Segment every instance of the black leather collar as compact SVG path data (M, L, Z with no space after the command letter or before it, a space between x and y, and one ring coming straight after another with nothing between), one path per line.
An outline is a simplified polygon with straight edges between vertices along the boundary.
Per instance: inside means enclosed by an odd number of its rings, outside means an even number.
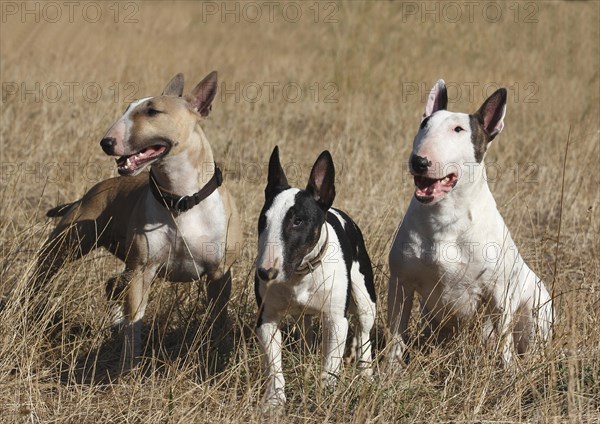
M157 201L169 209L179 213L184 212L191 209L212 194L222 183L222 173L219 167L215 163L215 170L213 175L209 181L197 192L191 195L181 196L172 194L160 187L153 175L152 170L150 172L150 189Z

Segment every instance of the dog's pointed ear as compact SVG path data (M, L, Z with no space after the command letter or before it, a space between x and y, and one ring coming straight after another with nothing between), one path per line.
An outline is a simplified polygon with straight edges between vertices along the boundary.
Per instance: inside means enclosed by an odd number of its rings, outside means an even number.
M206 76L192 91L188 98L190 105L204 117L208 116L211 110L211 105L217 90L217 72L213 71Z
M439 110L446 110L448 101L447 91L445 83L443 79L439 79L435 84L430 91L425 107L423 115L421 121L428 117L435 112Z
M493 93L483 104L478 111L474 115L482 126L483 129L490 138L490 141L503 130L504 125L503 121L506 113L507 91L505 88L500 88Z
M173 96L180 97L183 95L184 83L184 77L182 73L179 73L173 77L166 86L163 91L162 95L167 96Z
M335 170L331 154L327 151L323 151L317 159L311 171L306 190L309 194L311 194L323 210L326 211L331 207L335 198Z
M267 199L271 198L277 193L290 187L287 180L285 173L281 165L279 157L279 149L276 145L270 157L268 171L268 178L267 185L265 189L265 198Z

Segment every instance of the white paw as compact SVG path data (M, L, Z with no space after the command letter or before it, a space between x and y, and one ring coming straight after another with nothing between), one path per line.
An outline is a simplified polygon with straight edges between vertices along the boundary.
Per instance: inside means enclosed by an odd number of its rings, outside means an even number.
M387 374L392 375L399 374L403 373L406 369L407 365L405 361L403 360L402 356L398 357L389 355L384 363L383 374Z
M361 361L358 366L361 377L367 381L373 381L373 370L370 363Z
M323 371L321 374L321 382L323 387L328 390L332 391L335 389L337 382L338 378L335 374Z
M263 404L263 411L269 411L274 408L283 407L286 402L286 397L283 389L278 389L265 394L265 398Z

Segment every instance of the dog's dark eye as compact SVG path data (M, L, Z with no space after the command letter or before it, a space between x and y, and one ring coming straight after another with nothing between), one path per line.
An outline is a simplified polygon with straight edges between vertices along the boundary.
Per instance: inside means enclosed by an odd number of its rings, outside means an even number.
M460 126L458 126L454 128L454 131L458 133L462 131L464 131L464 129Z
M157 110L153 108L148 108L147 111L147 115L152 117L164 112Z
M293 219L293 226L296 227L297 227L303 224L303 220L301 218L297 217Z

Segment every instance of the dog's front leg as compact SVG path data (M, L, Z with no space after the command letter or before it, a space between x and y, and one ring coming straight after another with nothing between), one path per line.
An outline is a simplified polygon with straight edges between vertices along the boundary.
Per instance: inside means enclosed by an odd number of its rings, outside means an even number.
M130 271L125 270L124 274L130 277L125 298L124 310L125 320L123 327L123 333L124 341L121 356L121 361L120 368L121 372L126 372L135 367L139 361L141 353L141 324L148 301L151 283L157 271L158 266L149 266L138 270Z
M282 370L281 346L282 342L282 338L281 333L278 327L278 321L274 320L263 321L257 329L257 335L262 356L262 362L263 372L267 381L267 385L264 399L266 404L275 406L285 404L286 400L284 389L285 382Z
M388 320L390 344L387 363L393 371L399 364L404 362L404 355L407 349L406 342L408 338L408 324L412 308L414 292L399 281L398 277L392 273L389 284L388 293Z
M323 314L323 340L322 344L323 356L323 370L321 374L321 379L325 386L329 388L334 388L337 381L337 375L341 366L348 329L348 321L346 317L342 316L332 316L327 314Z
M212 330L211 335L213 340L217 340L227 334L229 326L227 307L231 292L232 283L231 270L228 270L224 273L219 271L213 274L209 274L207 278L207 295L210 305L212 324Z
M124 306L124 294L126 291L132 275L128 272L125 271L118 275L110 278L109 279L106 284L106 296L110 311L110 315L113 326L117 328L120 334L122 331L125 319Z

